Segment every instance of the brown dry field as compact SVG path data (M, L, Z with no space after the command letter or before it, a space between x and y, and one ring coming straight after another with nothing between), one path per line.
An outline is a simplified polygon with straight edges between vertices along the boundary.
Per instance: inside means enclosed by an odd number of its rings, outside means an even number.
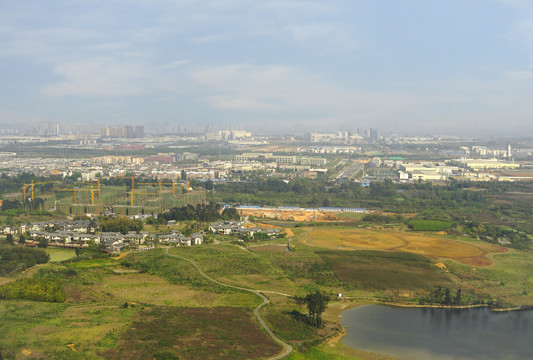
M288 228L285 228L283 232L285 233L288 238L296 236L295 235L295 234L292 229Z
M487 256L493 253L507 252L505 248L495 245L484 243L473 244L456 240L427 235L389 230L361 229L333 228L318 228L302 228L303 232L298 237L307 245L329 249L358 250L404 251L419 254L435 260L440 259L450 259L471 266L484 267L491 266L494 262Z
M263 217L268 218L283 220L300 221L304 222L307 221L338 221L338 218L331 213L329 213L318 211L290 210L282 210L274 209L270 210L266 209L241 209L239 211L241 216L253 216L257 218Z

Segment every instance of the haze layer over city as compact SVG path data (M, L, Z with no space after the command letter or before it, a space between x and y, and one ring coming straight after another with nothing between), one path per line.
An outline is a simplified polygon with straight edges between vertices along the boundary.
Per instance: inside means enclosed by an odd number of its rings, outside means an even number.
M113 1L76 0L60 2L24 1L0 2L0 359L375 359L533 359L533 207L532 44L533 5L522 0L408 1L195 0Z

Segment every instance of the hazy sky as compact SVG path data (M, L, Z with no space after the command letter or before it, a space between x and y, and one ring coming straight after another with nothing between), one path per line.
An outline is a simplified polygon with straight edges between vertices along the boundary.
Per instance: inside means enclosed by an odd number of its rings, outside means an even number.
M102 125L146 124L147 128L169 124L185 126L190 124L241 127L253 130L275 131L349 130L370 126L398 132L497 135L533 135L533 0L140 0L104 1L82 0L49 1L2 0L0 4L0 126L45 121Z

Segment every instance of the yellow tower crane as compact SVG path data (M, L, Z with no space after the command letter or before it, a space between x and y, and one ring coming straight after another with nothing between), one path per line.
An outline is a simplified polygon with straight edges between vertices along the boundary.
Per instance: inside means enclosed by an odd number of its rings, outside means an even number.
M158 196L159 198L159 193L155 193L143 192L136 191L134 192L126 192L130 194L130 195L132 199L134 195L147 195ZM133 200L131 203L131 206L133 206Z
M137 185L158 185L159 187L159 193L163 192L162 191L162 186L172 186L173 190L173 195L175 195L175 183L174 178L172 182L173 183L166 182L162 182L160 178L158 182L138 182Z
M96 181L97 189L94 190L97 191L97 196L100 197L101 193L101 189L100 178L97 178L97 183ZM78 184L96 184L93 182L75 182Z
M115 178L126 179L131 179L131 188L130 201L130 205L133 206L133 194L134 188L135 182L134 184L135 178L134 176L120 176Z
M23 192L24 202L26 199L26 189L29 187L31 187L31 196L32 202L34 199L34 187L37 185L39 185L51 183L57 183L60 181L51 181L39 182L35 182L32 180L33 181L29 184L25 184L22 186Z
M74 202L76 205L77 201L77 194L78 192L89 191L91 192L91 204L94 204L94 194L95 190L93 186L91 186L91 189L75 189L77 188L69 189L58 189L58 191L72 191L74 194Z

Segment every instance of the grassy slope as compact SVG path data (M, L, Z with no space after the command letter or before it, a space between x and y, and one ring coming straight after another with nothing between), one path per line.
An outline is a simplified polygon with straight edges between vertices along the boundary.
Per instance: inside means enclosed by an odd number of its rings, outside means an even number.
M68 260L76 256L74 250L70 249L48 248L47 247L46 251L50 256L50 262L59 262L63 261Z
M115 345L117 341L109 341L109 337L115 333L119 333L124 326L130 322L132 316L141 308L133 308L123 309L116 305L106 304L62 304L42 303L26 301L1 301L0 306L0 317L8 326L0 326L0 350L5 358L20 358L21 353L32 354L33 358L76 359L95 359L100 358L97 353ZM68 347L70 343L76 351Z
M125 267L118 261L106 259L47 265L40 273L57 274L64 277L68 298L67 304L52 304L12 301L0 301L0 318L7 319L10 327L0 327L0 353L10 355L18 354L25 349L43 357L68 358L98 358L100 353L116 346L133 319L140 319L136 313L152 306L184 306L198 308L222 306L241 307L248 315L259 300L254 295L233 290L209 283L199 276L190 264L165 256L162 250L132 254L124 259L131 266ZM332 294L341 291L356 298L391 298L389 293L380 289L382 279L396 270L401 276L388 286L403 284L400 289L418 290L445 283L447 277L466 290L473 290L499 297L505 302L516 304L532 304L530 292L533 287L532 252L516 251L494 255L495 266L487 268L476 268L447 261L447 275L434 267L430 261L417 255L352 251L323 250L299 243L296 237L294 251L280 251L283 246L244 249L234 245L226 244L174 248L172 253L193 259L211 276L225 282L256 288L300 295L319 289ZM270 295L272 305L264 309L265 318L275 332L294 345L307 350L306 358L312 359L355 358L372 359L374 355L352 350L340 345L325 344L314 347L314 341L324 335L295 320L290 314L291 309L305 313L305 308L282 296ZM138 303L134 307L122 308L123 302ZM65 275L71 270L76 271L76 276ZM66 346L74 343L75 352ZM367 284L362 289L361 282L366 278ZM286 244L284 239L273 243ZM372 274L361 279L361 274ZM292 359L303 358L295 354ZM419 272L426 274L421 279Z
M185 308L153 307L140 313L120 341L118 347L105 353L106 359L145 359L149 358L166 359L236 359L261 358L274 355L281 351L281 347L259 329L251 312L241 308L227 307L203 308Z
M492 267L482 268L471 267L449 261L446 264L450 272L456 277L456 281L461 284L464 288L471 289L481 294L487 299L498 299L504 305L512 306L525 305L533 305L533 251L511 250L504 254L499 254L493 255L494 264Z
M349 251L320 250L316 252L323 257L333 270L339 280L357 287L368 289L402 289L409 290L430 288L439 285L444 286L450 284L450 280L442 272L437 270L430 260L420 255L408 253L388 252L366 250L362 251Z

